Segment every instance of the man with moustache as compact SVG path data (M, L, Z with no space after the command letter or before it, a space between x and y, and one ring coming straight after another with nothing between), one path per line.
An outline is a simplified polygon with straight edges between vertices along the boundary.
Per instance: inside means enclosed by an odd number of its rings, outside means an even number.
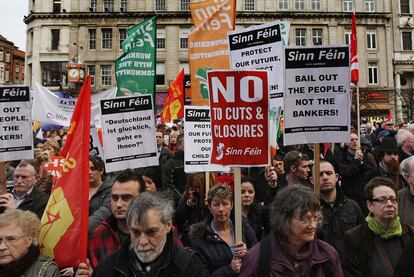
M103 260L107 255L111 254L120 248L123 242L127 240L129 236L129 232L126 221L126 213L129 205L132 199L144 191L145 185L143 182L142 177L129 168L118 173L114 180L111 191L111 207L112 215L101 223L93 232L90 236L88 244L88 255L92 268L95 268L99 262Z
M168 195L160 192L145 192L140 194L132 200L128 208L126 217L127 227L131 237L123 244L121 248L111 255L105 258L97 267L92 276L102 277L125 276L133 276L137 277L146 276L162 277L195 276L199 277L208 276L208 271L197 253L189 249L183 249L173 240L172 225L173 205ZM76 274L77 277L84 276L89 276L90 272L87 264L81 263Z
M395 138L387 137L383 141L378 148L378 161L379 159L378 167L367 172L366 171L365 177L366 183L375 177L386 177L391 179L394 183L396 190L398 191L407 186L407 184L400 172L399 155L398 157L399 150Z
M322 224L318 230L318 238L327 242L336 249L342 263L344 254L344 238L345 232L358 225L363 222L363 214L358 204L354 201L344 196L341 189L337 184L339 176L335 171L334 166L329 161L321 160L320 163L320 201L322 210L323 218ZM315 175L313 179L317 178Z

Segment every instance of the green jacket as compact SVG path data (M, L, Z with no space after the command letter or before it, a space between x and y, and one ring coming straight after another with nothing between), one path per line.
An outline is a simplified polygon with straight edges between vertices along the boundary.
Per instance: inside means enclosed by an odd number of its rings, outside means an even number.
M33 265L24 273L23 277L59 277L61 276L57 265L51 258L41 255L40 255Z

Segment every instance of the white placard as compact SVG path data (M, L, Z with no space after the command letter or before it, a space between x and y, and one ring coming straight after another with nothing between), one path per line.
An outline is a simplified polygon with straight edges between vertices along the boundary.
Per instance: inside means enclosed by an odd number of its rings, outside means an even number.
M212 143L210 117L210 110L208 106L185 106L184 111L184 142L185 140L184 149L185 147L184 156L184 169L186 173L219 171L222 172L229 172L231 168L224 166L210 164L210 159Z
M286 86L284 108L284 145L290 145L307 143L344 142L349 142L350 126L350 91L349 46L323 46L310 48L300 47L289 47L285 49Z
M121 170L128 168L137 168L158 165L157 150L155 136L155 126L154 113L152 103L152 95L141 95L132 97L119 97L105 100L101 100L102 128L104 155L105 167L107 172L111 172Z
M99 139L97 127L91 126L90 131L90 136L89 153L90 155L94 155L98 156L102 158L103 157L103 153L102 146Z
M7 161L25 159L33 159L34 155L33 146L33 136L31 128L31 115L30 92L28 87L24 86L5 86L0 88L0 162Z
M268 79L269 89L269 100L270 109L276 111L278 108L283 106L284 76L283 45L287 43L290 24L289 22L274 22L236 30L229 33L230 60L231 68L236 70L245 69L252 69L265 70L269 71Z

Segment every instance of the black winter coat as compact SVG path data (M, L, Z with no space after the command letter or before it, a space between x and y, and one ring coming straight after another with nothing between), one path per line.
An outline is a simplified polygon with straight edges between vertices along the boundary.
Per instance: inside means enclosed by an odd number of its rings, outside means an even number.
M193 249L200 253L202 260L207 267L212 277L217 276L217 277L236 276L238 274L234 272L231 267L231 262L233 258L233 254L228 244L217 235L210 226L213 219L214 218L210 215L204 223L193 225L190 236ZM255 245L257 241L254 231L247 221L248 220L243 219L243 236L242 240L247 245L247 249L249 249Z
M37 215L40 220L46 207L47 203L49 199L49 195L36 189L37 188L33 188L33 190L24 200L18 207L18 209L27 211L31 211Z
M350 277L367 277L372 276L371 272L375 265L373 265L374 257L377 253L375 245L379 243L379 238L369 229L368 224L365 222L350 230L345 235L345 257L343 265L345 276ZM414 228L413 226L402 223L402 235L399 240L403 249L408 242L414 235ZM398 258L396 253L390 253L392 258Z
M335 248L339 255L342 264L344 255L344 236L347 231L364 222L364 216L358 204L354 201L344 196L339 187L337 187L337 196L333 207L321 199L321 204L323 216L323 222L321 226L318 230L318 238L327 242Z
M180 247L173 242L172 233L170 232L167 237L167 241L163 251L156 261L159 261L159 266L153 269L149 272L135 275L130 264L131 260L129 247L131 242L129 238L119 250L108 256L100 263L98 265L92 276L95 277L139 277L143 276L160 277L182 277L191 276L204 277L208 276L207 269L200 259L198 254L193 255L186 268L184 268L182 264L177 264L177 257L184 249Z

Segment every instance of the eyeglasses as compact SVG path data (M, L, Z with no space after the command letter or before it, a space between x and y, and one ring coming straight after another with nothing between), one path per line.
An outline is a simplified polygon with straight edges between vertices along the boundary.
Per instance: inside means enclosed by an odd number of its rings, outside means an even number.
M371 199L371 201L376 202L382 204L386 204L389 200L392 204L396 204L398 202L397 198L396 198L392 196L390 197L380 197L373 199Z
M20 177L22 180L26 180L30 178L36 176L34 175L29 176L21 175L15 175L14 174L13 179L18 180Z
M24 237L24 236L6 236L2 238L0 238L0 245L4 242L6 246L11 246L16 244L18 240Z
M296 219L298 222L304 225L308 225L314 222L318 225L320 225L321 224L323 220L323 216L321 215L316 215L318 216L309 217L305 217L298 219Z

